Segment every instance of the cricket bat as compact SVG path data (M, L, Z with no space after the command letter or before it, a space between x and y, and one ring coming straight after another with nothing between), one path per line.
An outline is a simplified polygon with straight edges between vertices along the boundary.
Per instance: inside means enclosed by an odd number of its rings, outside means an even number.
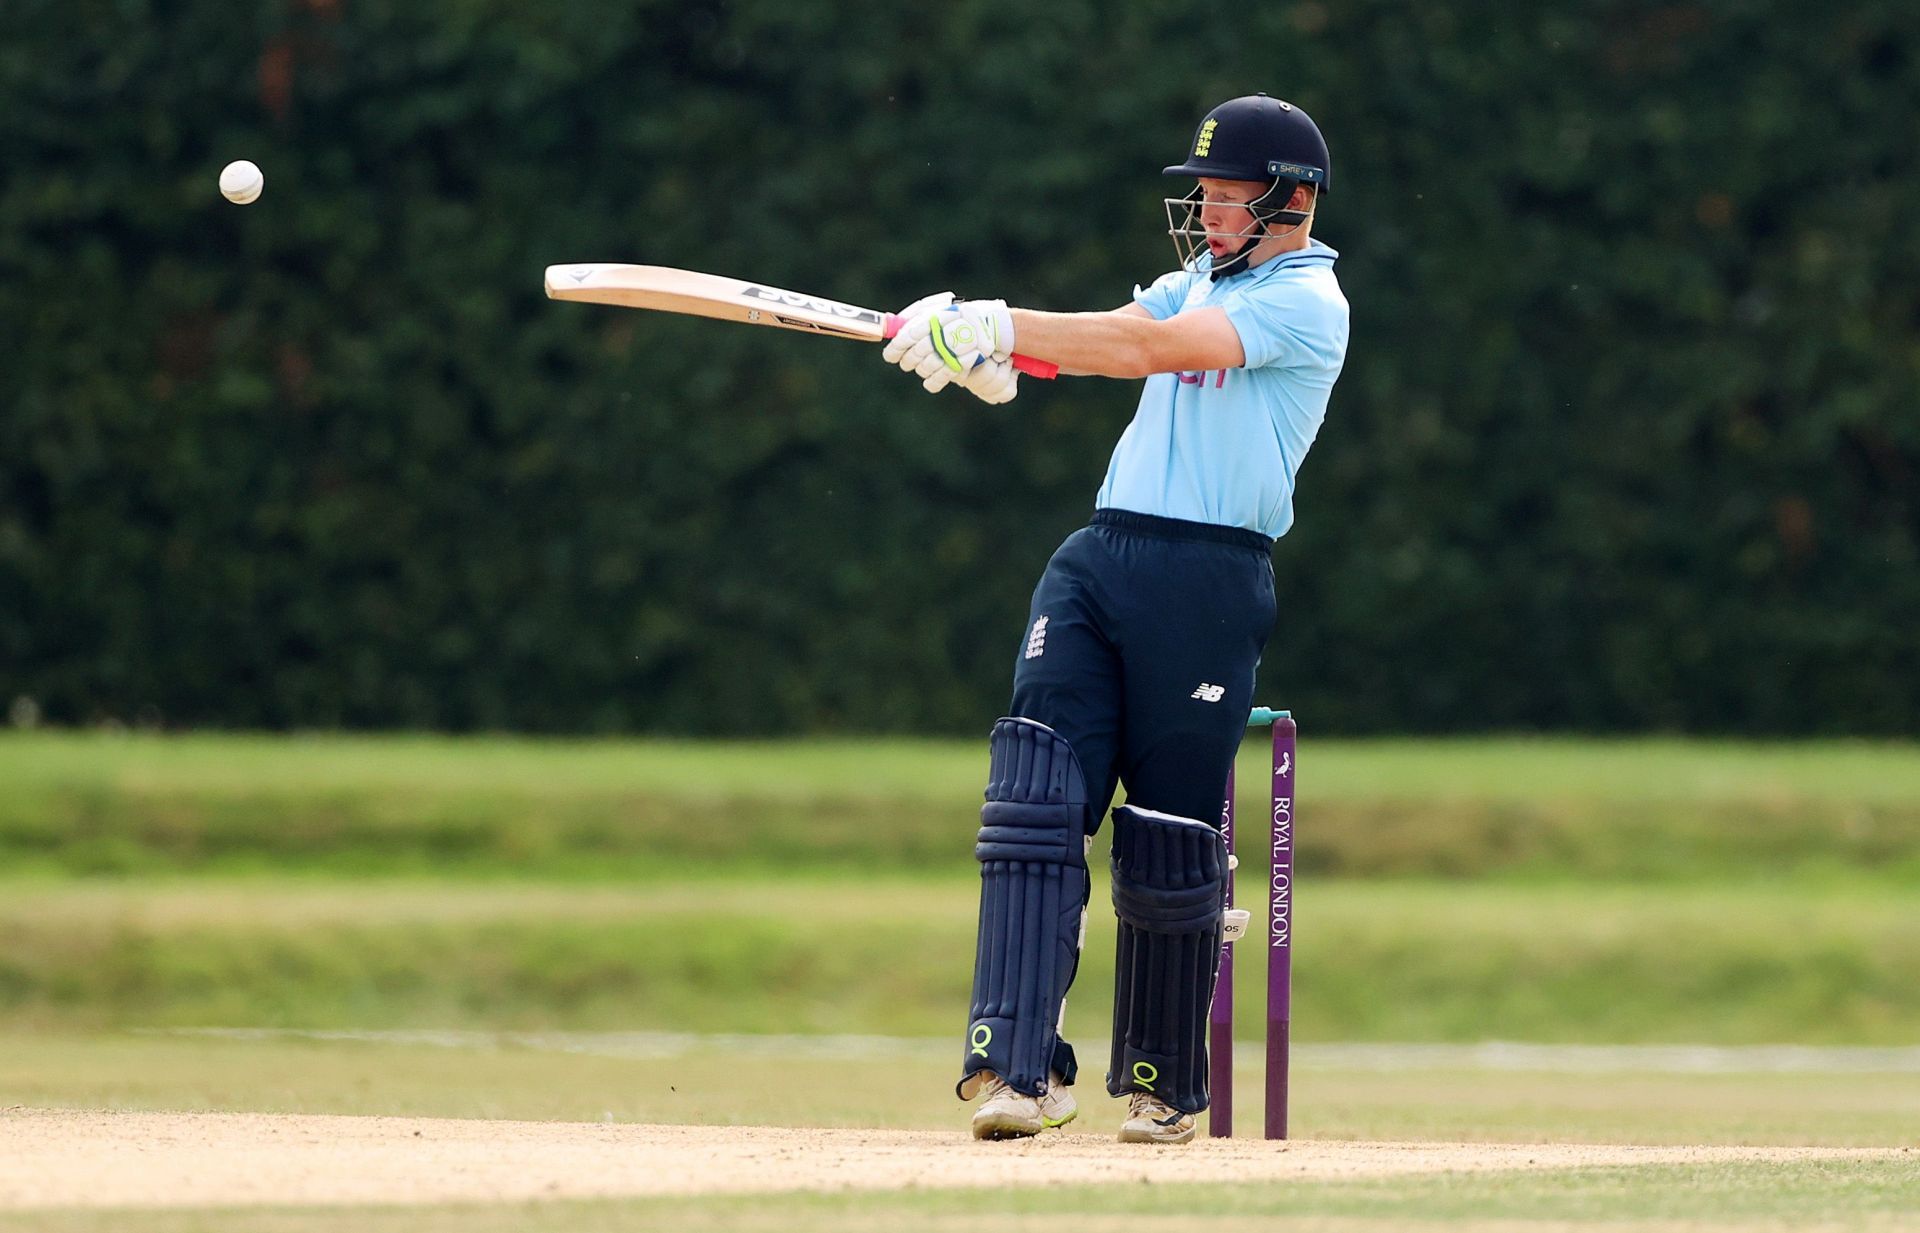
M880 342L893 338L906 322L899 316L758 283L687 270L646 265L581 263L547 266L544 288L549 298L660 311L802 331L862 341ZM1015 353L1012 365L1022 373L1045 379L1055 378L1059 365Z

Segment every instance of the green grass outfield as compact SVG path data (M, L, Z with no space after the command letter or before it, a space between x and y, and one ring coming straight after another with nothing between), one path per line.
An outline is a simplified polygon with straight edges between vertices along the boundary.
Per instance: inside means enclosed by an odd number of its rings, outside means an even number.
M1072 1186L1010 1191L914 1191L426 1207L172 1211L32 1212L14 1215L8 1227L18 1233L104 1233L137 1227L147 1233L601 1233L634 1230L761 1233L978 1233L983 1227L1015 1233L1134 1233L1145 1222L1179 1228L1281 1228L1309 1233L1393 1233L1411 1228L1444 1233L1540 1233L1590 1229L1616 1233L1845 1229L1881 1233L1912 1229L1920 1215L1920 1176L1904 1162L1843 1161L1776 1165L1663 1166L1420 1176L1381 1181L1153 1186Z
M969 852L985 761L984 741L717 743L9 733L0 748L0 1027L214 1026L646 1029L941 1035L965 999L976 871ZM1304 1040L1516 1040L1902 1044L1920 1040L1920 749L1907 744L1529 740L1316 742L1309 731L1300 750L1297 1026ZM1265 741L1256 733L1242 750L1243 902L1258 895L1264 817ZM1112 946L1101 860L1095 859L1095 926L1076 1003L1082 1022L1104 1018ZM1259 1013L1257 962L1242 963L1244 1024Z
M969 850L985 768L984 741L730 744L12 734L0 749L0 1105L957 1128L964 1120L940 1046L857 1045L854 1055L790 1054L754 1034L841 1033L952 1041L967 993L976 880ZM1309 725L1301 749L1293 1126L1304 1138L1914 1146L1920 1079L1909 1061L1879 1069L1483 1068L1442 1052L1382 1070L1326 1046L1347 1041L1692 1042L1920 1046L1920 750L1911 745L1533 741L1317 742ZM1885 1161L1455 1174L1337 1183L757 1196L386 1209L4 1213L5 1227L39 1233L256 1229L287 1233L558 1230L1117 1230L1157 1224L1359 1230L1912 1228L1920 1224L1920 1161ZM1097 1076L1110 998L1112 923L1096 859L1094 931L1068 1020ZM1242 951L1240 1118L1257 1125L1261 950ZM1256 734L1241 757L1244 851L1259 852L1266 751ZM182 1033L242 1029L418 1029L440 1044ZM566 1032L749 1033L656 1056ZM1080 1132L1111 1134L1112 1110L1094 1094ZM1257 856L1242 872L1243 903L1261 884Z
M688 865L943 870L964 862L985 776L985 741L595 742L476 738L249 737L10 733L0 736L0 855L11 869L71 874L218 868L618 877L678 874ZM1300 750L1299 852L1303 867L1322 874L1623 877L1677 881L1736 872L1772 877L1842 869L1920 886L1920 748L1910 744L1826 742L1763 744L1642 740L1315 741L1309 729ZM1240 802L1247 819L1264 818L1266 741L1256 732L1242 749Z
M969 991L977 885L972 878L875 879L844 875L794 880L762 876L616 884L190 878L0 882L0 1025L566 1028L937 1036L955 1030ZM1920 938L1911 891L1868 881L1796 888L1789 898L1774 883L1715 883L1688 888L1580 882L1477 885L1453 880L1306 880L1296 898L1296 1033L1304 1040L1920 1044ZM1113 920L1100 883L1071 1023L1104 1026L1111 986ZM1262 949L1250 942L1242 950L1240 1022L1251 1032L1261 1012Z
M121 732L0 731L0 775L17 788L241 793L335 789L583 795L640 791L715 802L741 795L941 800L954 792L976 799L985 776L986 740L800 739L786 741L580 740L496 737L301 735L161 735ZM1332 802L1395 797L1523 801L1567 797L1619 801L1654 797L1702 802L1730 799L1817 800L1914 806L1920 803L1920 745L1882 741L1743 742L1652 738L1511 738L1318 740L1309 725L1301 739L1301 759L1319 795ZM1265 755L1263 730L1252 730L1244 744L1242 768Z

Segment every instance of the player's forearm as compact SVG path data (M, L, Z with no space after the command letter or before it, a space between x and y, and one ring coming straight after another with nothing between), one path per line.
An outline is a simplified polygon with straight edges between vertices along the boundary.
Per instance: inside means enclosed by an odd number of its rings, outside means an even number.
M1150 317L1112 312L1058 313L1012 308L1011 312L1018 348L1020 352L1059 364L1065 373L1123 378L1138 378L1162 371L1179 371L1182 367L1166 346L1162 324Z

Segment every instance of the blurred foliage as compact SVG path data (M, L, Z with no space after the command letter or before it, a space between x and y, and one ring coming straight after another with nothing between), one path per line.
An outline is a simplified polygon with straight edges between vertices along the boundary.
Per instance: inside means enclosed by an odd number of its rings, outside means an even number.
M237 8L204 0L12 0L0 22L0 704L19 696L55 723L707 732L791 729L982 731L1003 703L1030 586L1055 542L1083 518L1136 391L1119 381L1033 382L1005 408L922 394L863 347L544 300L543 265L593 258L687 265L890 307L942 286L1051 309L1111 308L1168 266L1158 176L1214 101L1260 88L1305 105L1329 134L1336 173L1318 234L1343 251L1354 347L1320 444L1301 475L1300 524L1277 552L1284 608L1261 688L1334 731L1520 728L1909 732L1920 729L1920 236L1908 218L1920 186L1920 9L1905 1L1429 5L1302 3L1219 8L1063 0L1036 10L721 2L560 5L491 0L297 0ZM240 156L266 169L264 199L238 210L215 195L219 166Z

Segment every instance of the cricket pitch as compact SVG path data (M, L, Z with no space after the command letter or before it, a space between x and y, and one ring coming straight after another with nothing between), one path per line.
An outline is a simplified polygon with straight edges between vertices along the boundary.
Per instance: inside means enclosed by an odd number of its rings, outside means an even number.
M1207 1140L1171 1148L1122 1145L1091 1129L1011 1143L976 1143L962 1131L864 1130L227 1113L182 1113L12 1109L0 1113L0 1211L57 1208L419 1204L811 1191L893 1190L1131 1182L1166 1184L1200 1182L1331 1181L1438 1173L1615 1166L1886 1159L1900 1149L1386 1142Z

